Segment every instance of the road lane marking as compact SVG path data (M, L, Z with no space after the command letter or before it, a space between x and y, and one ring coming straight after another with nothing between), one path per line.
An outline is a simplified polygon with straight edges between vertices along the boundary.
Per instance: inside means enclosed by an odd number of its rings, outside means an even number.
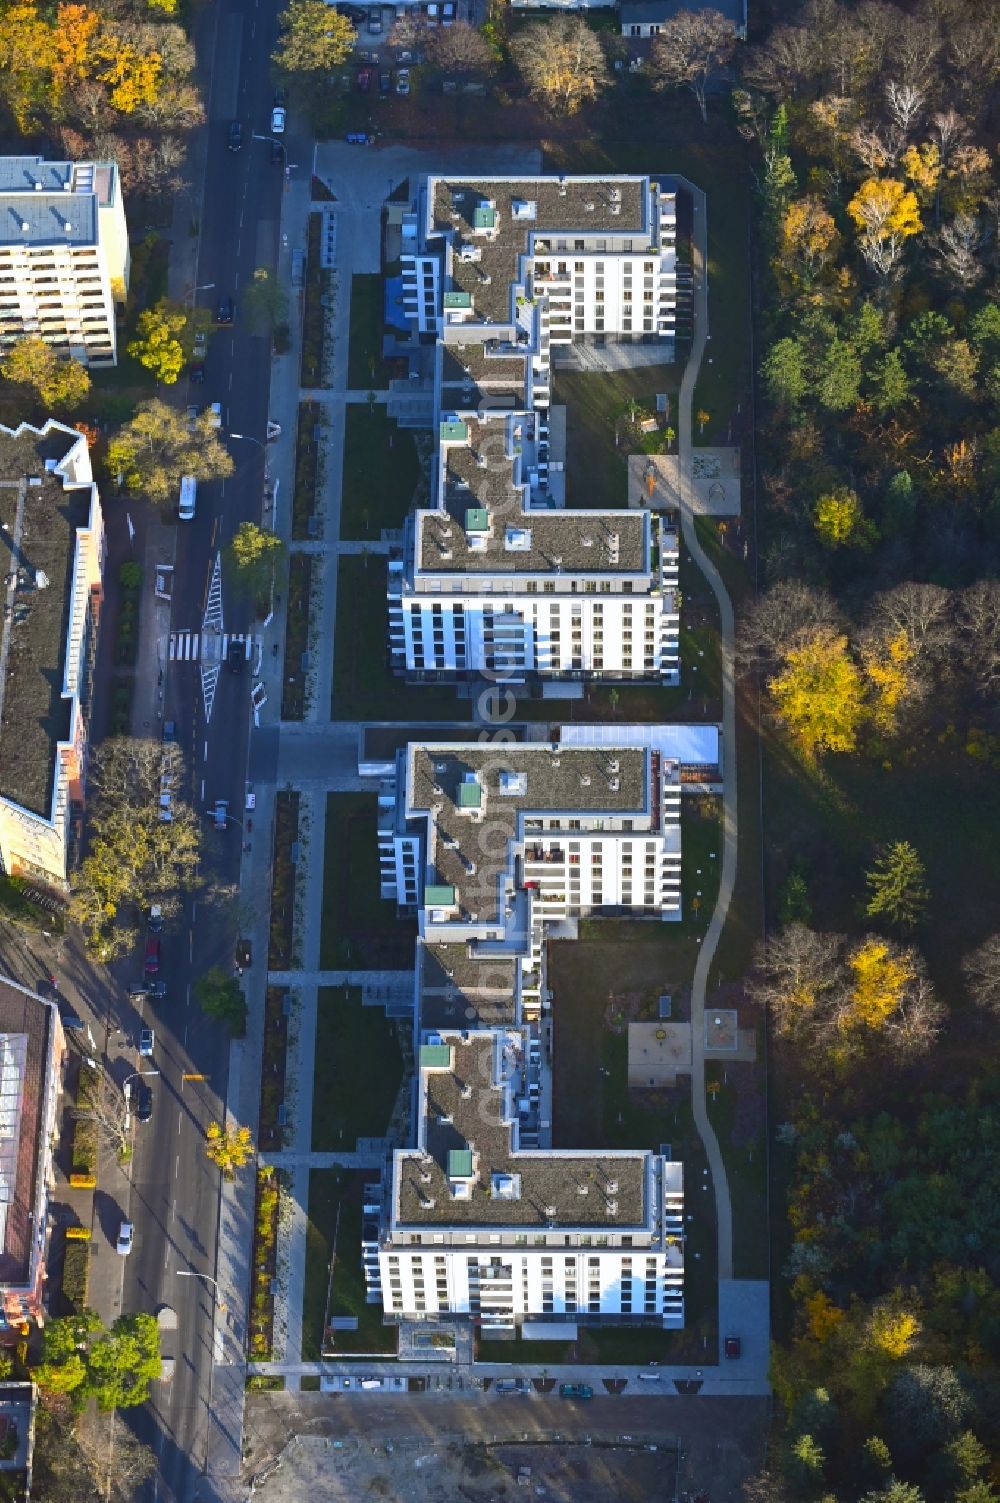
M185 1024L183 1039L183 1044L186 1049L187 1043L188 1025Z
M182 1082L187 1081L205 1081L207 1077L202 1073L184 1073L182 1076Z
M179 1136L181 1132L182 1122L181 1115L179 1113L177 1124L177 1130Z
M203 760L207 761L208 753L208 742L206 738L203 743Z
M175 1159L175 1178L179 1177L179 1153Z
M205 795L205 781L203 778L201 781L201 792L200 796L202 801L204 801Z
M192 910L191 914L192 918L192 923L195 923L196 916L197 900L193 898L192 903Z

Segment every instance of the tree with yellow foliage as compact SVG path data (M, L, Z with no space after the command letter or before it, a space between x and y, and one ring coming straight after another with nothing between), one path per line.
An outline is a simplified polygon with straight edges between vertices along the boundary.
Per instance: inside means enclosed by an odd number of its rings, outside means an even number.
M865 517L859 497L855 491L847 487L840 487L819 497L813 509L814 528L819 539L827 548L853 547L865 550L870 549L877 536L872 523Z
M144 51L134 44L108 35L99 51L102 62L97 75L108 87L110 105L121 114L131 114L144 105L152 105L156 100L162 72L162 56L157 50Z
M834 220L818 196L810 195L790 203L781 224L780 239L780 256L787 269L809 278L815 275L835 257L841 241Z
M597 97L608 81L604 55L597 35L584 21L575 16L561 15L547 21L532 23L512 38L510 46L511 56L531 95L554 113L569 115L577 113L583 104Z
M206 1128L206 1155L222 1172L225 1179L231 1182L235 1177L235 1171L245 1166L254 1156L253 1136L249 1128L244 1125L229 1129L216 1121L211 1121Z
M867 1048L873 1041L891 1042L896 1051L914 1053L925 1051L937 1036L943 1015L921 957L914 950L901 947L879 936L869 935L851 949L846 956L846 984L840 995L835 1021L844 1046L850 1051Z
M90 391L90 377L85 367L73 359L64 357L54 348L38 336L26 336L15 343L7 352L0 366L0 372L6 380L33 388L46 407L71 409L79 405Z
M322 0L293 0L281 13L279 43L271 58L280 70L290 74L326 74L345 60L358 37L349 19Z
M850 654L847 638L831 627L819 627L799 644L786 650L780 671L768 680L767 687L778 718L787 728L807 758L813 759L822 751L851 752L856 748L858 734L866 714L861 676Z
M27 133L43 117L50 93L50 74L56 55L53 32L33 3L10 5L0 16L0 90L10 109L19 130Z
M808 1334L819 1344L825 1343L841 1325L845 1317L845 1312L834 1304L827 1294L820 1289L805 1298L804 1305Z
M916 194L898 179L873 177L865 180L848 204L848 213L861 232L858 243L861 253L870 266L881 275L888 275L899 260L904 242L923 228Z
M861 642L860 653L865 675L870 686L869 708L874 725L882 734L891 735L897 730L900 709L914 696L916 680L911 668L916 651L904 631L899 630L891 633L871 633Z
M144 310L139 317L135 337L127 346L127 352L145 368L154 372L157 379L165 384L175 384L186 361L185 349L179 337L187 327L187 311L162 299L153 309Z
M915 973L907 953L895 950L889 941L869 937L853 950L847 960L852 982L847 1004L839 1018L840 1026L845 1029L857 1028L880 1029L900 1004L906 989L914 979Z
M910 145L902 155L901 164L908 180L912 183L920 202L925 205L933 201L940 182L943 168L939 146L933 142L926 142L919 146Z

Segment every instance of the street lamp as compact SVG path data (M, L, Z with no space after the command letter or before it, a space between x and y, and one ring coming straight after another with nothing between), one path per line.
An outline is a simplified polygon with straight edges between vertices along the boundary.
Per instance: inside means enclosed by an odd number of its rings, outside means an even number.
M159 1076L162 1072L158 1069L154 1068L152 1069L135 1071L130 1074L123 1083L123 1094L127 1102L129 1101L131 1084L132 1080L139 1077Z
M225 1302L219 1298L218 1283L216 1279L206 1273L191 1269L175 1271L177 1277L195 1277L203 1280L211 1286L213 1292L212 1349L210 1354L205 1457L203 1471L207 1473L209 1460L212 1414L214 1369L215 1363L215 1318L217 1310L225 1311L226 1307Z
M261 449L263 457L264 471L264 484L267 485L269 480L267 447L265 442L254 436L230 431L229 437L236 440L253 442Z
M207 290L213 290L216 285L213 281L212 283L198 285L192 287L187 295L187 300L189 300L192 308L196 297L199 292Z

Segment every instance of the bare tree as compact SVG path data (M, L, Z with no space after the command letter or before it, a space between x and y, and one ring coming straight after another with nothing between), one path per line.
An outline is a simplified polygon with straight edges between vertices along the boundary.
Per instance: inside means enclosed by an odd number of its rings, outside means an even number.
M707 123L707 90L712 80L732 55L736 42L736 32L733 23L716 9L681 11L663 23L651 50L650 65L655 87L659 89L686 88L695 95L703 121Z
M955 86L964 104L975 113L982 109L1000 72L1000 6L990 0L978 0L974 14L965 13L956 16L947 28L947 56Z
M129 1503L138 1488L156 1474L158 1464L155 1452L139 1440L113 1409L108 1415L97 1412L78 1422L74 1437L86 1469L99 1485L101 1496L117 1503Z
M85 1104L74 1109L74 1117L79 1120L92 1122L95 1126L99 1137L121 1160L128 1156L129 1145L128 1107L122 1090L105 1073L92 1071L88 1069L87 1086L84 1095Z
M935 17L926 13L902 17L902 23L893 42L893 59L903 82L921 88L933 77L943 46L940 24Z
M889 80L886 85L886 106L892 125L892 146L893 154L898 156L923 113L924 97L921 91L911 83Z
M867 171L872 174L879 174L888 166L892 159L892 152L888 143L876 127L863 125L855 128L850 137L851 148Z
M776 1032L807 1047L819 1045L829 1033L844 993L842 962L845 941L843 935L819 933L800 923L792 923L775 933L756 951L753 975L747 987L754 1000L768 1008Z
M820 626L835 626L839 624L839 612L831 595L821 587L812 587L798 578L779 582L753 602L740 621L737 639L737 657L742 671L771 668L781 661L789 648L793 648Z
M458 74L484 72L490 68L493 58L490 48L480 31L468 23L456 21L451 27L441 27L430 32L426 50L428 58L438 67L445 71Z
M994 934L962 960L962 969L968 989L975 1003L991 1012L1000 1013L1000 934Z
M963 290L968 290L981 281L987 270L980 256L989 239L989 231L975 215L960 212L949 224L945 224L938 232L927 239L932 265L943 279Z
M890 634L900 632L904 634L916 658L923 658L940 668L953 656L955 637L951 595L945 588L931 584L907 581L873 599L869 624L876 630Z
M822 59L819 37L810 27L786 24L775 29L765 43L752 51L743 63L742 74L747 83L774 97L785 99L804 92L821 71Z
M866 36L872 72L876 77L881 74L899 31L902 18L899 9L883 0L862 0L855 13L856 19Z
M430 29L422 22L419 13L415 16L408 14L396 21L390 32L389 41L394 48L416 53L422 49L430 35Z
M562 14L548 21L532 23L511 40L511 56L531 95L555 113L575 114L584 102L596 97L606 85L608 77L604 55L598 37L580 18Z
M957 599L956 621L962 649L961 657L973 677L979 694L985 697L995 697L1000 691L1000 581L983 579L978 581L961 592Z
M954 148L962 143L968 136L968 127L962 116L950 106L946 111L934 113L931 122L931 136L938 147L942 163L946 164Z

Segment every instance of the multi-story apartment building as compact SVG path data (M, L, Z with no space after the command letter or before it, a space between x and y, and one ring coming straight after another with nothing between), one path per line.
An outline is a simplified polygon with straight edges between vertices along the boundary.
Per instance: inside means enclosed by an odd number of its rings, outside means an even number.
M401 559L389 562L389 647L392 669L414 680L490 676L510 681L599 678L678 682L677 535L674 528L648 512L593 509L565 511L564 458L557 452L551 400L553 359L580 346L629 345L622 359L671 358L676 297L675 194L655 178L550 178L511 181L428 178L404 234L403 274L406 308L423 336L435 338L436 457L432 472L432 507L407 519Z
M659 920L680 918L680 801L685 769L668 753L670 728L638 728L619 745L534 742L497 746L469 743L411 744L398 752L394 777L382 777L379 839L383 894L419 920L415 981L419 1083L415 1147L396 1152L377 1248L369 1246L366 1264L371 1286L389 1314L416 1318L438 1314L470 1316L489 1332L508 1333L525 1319L650 1319L661 1325L683 1325L683 1169L652 1152L614 1153L552 1148L551 1022L547 1015L545 939L549 926L588 915L637 915ZM691 743L700 787L718 786L718 731L711 727Z
M0 977L0 1229L0 1344L16 1341L27 1321L42 1323L49 1197L55 1182L52 1149L58 1137L58 1107L61 1090L61 1066L66 1044L57 1006L12 981Z
M87 763L92 684L100 615L105 547L103 518L85 435L50 420L40 430L23 423L15 430L0 427L0 554L4 584L4 608L0 631L0 864L5 872L62 890L66 887L76 823L81 810Z
M129 278L129 245L119 171L113 162L49 162L34 156L9 156L0 160L0 352L27 335L35 335L87 366L114 366L117 357L116 304L124 304Z

